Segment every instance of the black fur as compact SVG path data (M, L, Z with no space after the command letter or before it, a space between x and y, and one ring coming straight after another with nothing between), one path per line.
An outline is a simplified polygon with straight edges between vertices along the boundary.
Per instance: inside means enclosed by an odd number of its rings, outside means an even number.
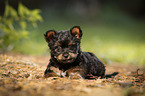
M80 41L83 34L82 35L82 31L79 26L74 26L74 27L67 31L60 31L58 32L54 30L50 30L45 33L47 34L44 34L45 38L48 43L48 45L51 51L51 56L50 61L44 74L46 76L50 76L50 74L55 73L53 72L55 71L50 68L53 67L57 68L63 72L66 73L65 76L68 76L72 69L75 72L79 73L83 78L87 78L88 79L92 77L90 76L94 76L99 77L100 75L102 79L105 75L105 67L103 63L92 53L89 52L85 52L81 51L80 46Z

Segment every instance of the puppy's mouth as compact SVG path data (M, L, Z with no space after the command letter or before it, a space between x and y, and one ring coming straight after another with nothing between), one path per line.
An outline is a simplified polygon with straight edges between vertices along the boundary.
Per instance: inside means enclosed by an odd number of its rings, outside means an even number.
M61 54L55 57L56 58L58 62L63 63L63 64L70 63L74 62L77 56L77 54L72 53L68 53L67 56L63 54Z
M71 63L75 60L73 59L68 59L66 60L61 60L58 62L65 63Z

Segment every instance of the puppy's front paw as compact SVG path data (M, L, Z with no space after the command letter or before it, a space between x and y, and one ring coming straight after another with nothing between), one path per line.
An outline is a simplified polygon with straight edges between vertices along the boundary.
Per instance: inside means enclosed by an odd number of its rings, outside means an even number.
M49 73L47 73L43 76L46 78L51 77L57 77L57 74L53 72Z
M87 74L85 78L88 79L99 79L100 77L92 75L93 74Z
M73 73L69 74L69 75L68 79L83 79L83 77L78 73Z

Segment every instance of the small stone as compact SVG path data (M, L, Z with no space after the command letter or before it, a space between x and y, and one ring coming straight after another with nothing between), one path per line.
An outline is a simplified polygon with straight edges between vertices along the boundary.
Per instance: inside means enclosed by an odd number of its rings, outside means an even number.
M17 75L17 71L10 71L11 73L15 75L16 73Z
M22 75L26 78L28 78L30 75L31 74L25 73Z
M131 82L120 82L122 81L118 82L118 84L122 87L129 87L133 86L133 82L129 81Z

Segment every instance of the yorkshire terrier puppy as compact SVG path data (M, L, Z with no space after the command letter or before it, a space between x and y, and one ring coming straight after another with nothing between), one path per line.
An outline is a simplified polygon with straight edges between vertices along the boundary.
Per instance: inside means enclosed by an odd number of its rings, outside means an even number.
M79 26L75 26L70 29L71 30L63 31L59 31L51 30L47 31L44 35L45 39L47 42L51 52L50 51L51 55L50 61L44 73L45 76L60 76L62 77L69 76L72 74L78 73L82 78L89 79L97 77L99 77L103 78L105 75L105 67L104 65L93 53L89 52L85 52L81 51L80 44L81 38L83 34L81 29ZM62 71L58 73L54 71L56 68L60 70Z

